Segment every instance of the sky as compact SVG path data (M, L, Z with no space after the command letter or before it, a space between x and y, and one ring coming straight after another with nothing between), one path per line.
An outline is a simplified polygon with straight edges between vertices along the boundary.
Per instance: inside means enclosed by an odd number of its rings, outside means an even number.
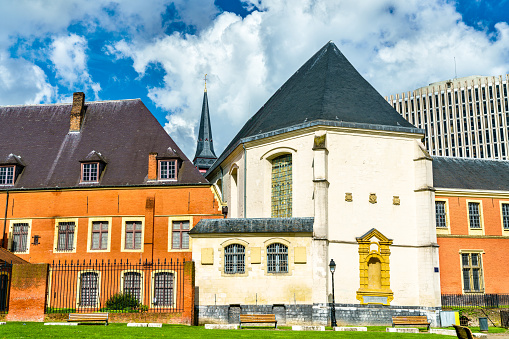
M206 73L208 95L215 150L218 156L242 126L294 72L331 39L360 73L384 96L417 89L432 82L472 75L504 75L509 73L509 1L461 0L456 1L436 0L207 0L0 0L0 105L15 105L72 102L72 92L83 91L88 101L140 98L170 135L191 160L194 156Z

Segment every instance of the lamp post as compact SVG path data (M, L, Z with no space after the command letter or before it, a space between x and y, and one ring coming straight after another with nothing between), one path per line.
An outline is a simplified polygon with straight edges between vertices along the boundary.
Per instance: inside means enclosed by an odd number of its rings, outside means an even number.
M333 259L331 259L329 265L330 271L332 275L332 299L331 318L331 327L336 327L337 325L336 321L335 308L335 304L334 285L334 274L336 266L336 265Z

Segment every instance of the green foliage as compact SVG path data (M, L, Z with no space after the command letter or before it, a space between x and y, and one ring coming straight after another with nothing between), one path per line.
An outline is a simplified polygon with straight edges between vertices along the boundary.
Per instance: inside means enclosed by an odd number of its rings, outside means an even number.
M74 313L77 311L73 308L55 308L49 307L46 309L46 313L50 314L51 313Z
M105 307L108 310L112 310L133 311L137 312L138 308L142 305L138 301L136 297L128 293L118 293L111 296L107 301Z

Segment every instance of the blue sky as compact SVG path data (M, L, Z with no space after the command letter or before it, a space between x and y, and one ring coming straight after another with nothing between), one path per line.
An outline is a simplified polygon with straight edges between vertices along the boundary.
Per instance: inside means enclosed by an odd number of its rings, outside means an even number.
M329 40L333 41L367 80L383 95L395 94L454 77L454 57L458 77L473 75L499 75L509 73L509 1L369 0L360 1L278 0L142 0L53 0L0 0L0 105L9 105L70 102L73 91L85 91L87 101L140 98L189 157L193 158L203 91L203 76L208 73L208 93L216 151L218 155L250 116L310 57Z

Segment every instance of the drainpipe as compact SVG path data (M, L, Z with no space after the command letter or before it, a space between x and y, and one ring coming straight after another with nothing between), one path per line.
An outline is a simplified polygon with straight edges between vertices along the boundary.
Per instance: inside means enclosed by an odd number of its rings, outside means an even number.
M6 193L6 204L5 209L4 224L2 238L2 248L5 248L5 236L6 228L7 216L8 208L9 194L9 190L7 190Z
M247 194L246 190L247 186L247 151L245 147L245 144L243 144L244 156L244 218L248 217L247 216L247 209L246 200Z
M219 168L220 166L221 178L221 188L220 186L221 192L220 192L221 194L221 199L224 204L223 188L223 169L220 165Z

